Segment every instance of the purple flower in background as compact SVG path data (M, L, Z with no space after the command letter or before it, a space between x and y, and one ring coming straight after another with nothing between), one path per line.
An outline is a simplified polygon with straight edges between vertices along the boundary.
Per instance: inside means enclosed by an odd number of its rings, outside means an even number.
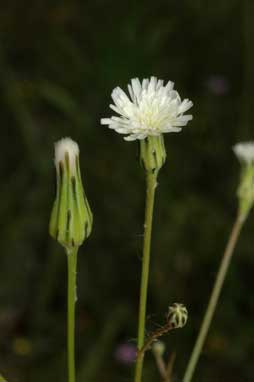
M115 357L117 361L123 364L128 365L129 365L135 362L136 358L136 346L132 345L134 344L127 343L123 343L118 345L115 351Z
M216 95L224 95L228 93L230 86L228 79L224 76L222 75L212 75L207 79L206 84L206 86L208 90L212 93Z

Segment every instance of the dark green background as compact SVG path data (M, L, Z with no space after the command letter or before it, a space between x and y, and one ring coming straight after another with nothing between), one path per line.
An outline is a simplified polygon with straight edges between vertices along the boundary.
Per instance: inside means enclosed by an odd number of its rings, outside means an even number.
M160 174L155 213L147 327L150 331L163 321L169 304L176 301L185 303L189 311L189 321L184 329L173 332L165 338L168 352L176 351L175 380L180 382L194 342L219 261L236 214L237 205L236 192L239 176L239 165L230 148L236 141L253 139L254 78L253 31L254 2L237 0L113 1L66 1L18 0L1 3L0 20L1 45L0 51L1 111L0 212L1 232L0 280L0 369L10 382L66 381L65 330L66 260L63 251L48 235L48 222L54 196L53 142L64 136L70 136L80 144L82 173L87 195L94 214L94 228L91 236L80 250L79 259L77 321L77 350L78 382L123 382L132 380L132 368L120 364L114 358L115 348L124 341L135 343L142 244L144 200L144 175L137 161L137 144L123 141L121 136L100 125L100 118L112 115L109 108L111 90L118 85L124 87L131 78L155 75L166 80L173 80L181 96L193 99L193 120L181 133L165 135L168 159ZM253 267L254 220L252 214L244 228L195 378L196 382L253 381L254 336ZM145 382L160 381L150 352L145 363Z

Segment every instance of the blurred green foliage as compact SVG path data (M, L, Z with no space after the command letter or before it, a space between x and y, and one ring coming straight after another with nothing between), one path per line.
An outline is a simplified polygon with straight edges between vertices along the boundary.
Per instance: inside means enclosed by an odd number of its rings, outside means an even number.
M0 179L1 253L0 262L0 369L10 382L21 382L66 380L65 351L66 269L65 256L60 247L48 237L48 221L54 196L53 142L63 136L70 136L79 142L81 150L81 166L86 190L94 215L94 231L79 253L77 324L78 382L131 381L132 369L116 361L115 352L118 345L126 341L135 343L143 227L144 177L136 159L136 144L124 142L121 136L100 125L100 118L109 115L110 92L116 85L125 86L132 77L156 76L174 81L180 94L193 100L193 122L179 134L167 134L166 139L168 160L160 174L155 217L147 326L150 331L163 321L168 304L176 301L185 303L189 311L189 322L183 330L172 332L166 339L168 352L176 351L175 375L181 378L193 345L220 258L235 215L239 166L230 147L238 140L253 139L253 50L254 28L250 18L254 11L252 1L218 0L203 2L199 0L141 1L118 2L113 0L73 1L12 0L1 4L0 23L1 145ZM253 280L253 215L245 225L195 378L199 382L253 381L254 332L253 321L254 303L251 291ZM159 381L153 358L147 354L145 382Z

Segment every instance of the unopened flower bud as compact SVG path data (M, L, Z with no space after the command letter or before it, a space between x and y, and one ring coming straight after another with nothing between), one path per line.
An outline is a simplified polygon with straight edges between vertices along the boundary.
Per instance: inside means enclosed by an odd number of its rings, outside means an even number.
M163 356L163 355L165 351L165 346L164 342L160 341L156 341L152 346L152 350L154 354L155 355L159 356Z
M158 136L150 136L140 141L140 160L141 164L145 169L145 170L149 172L154 173L158 172L165 162L166 160L166 154L163 135L162 134Z
M183 304L178 303L174 303L173 305L169 307L167 318L168 322L170 323L173 328L182 328L186 324L188 317L188 312L186 308Z
M240 161L242 169L241 172L241 177L239 186L237 192L238 197L239 201L239 214L242 220L245 220L248 214L254 203L254 142L249 142L245 143L239 143L233 147L234 152Z
M79 149L78 144L69 138L63 138L55 144L55 161L57 180L57 185L56 196L51 216L49 229L50 235L68 250L71 248L80 246L83 242L91 233L93 217L87 200L84 191L81 178L79 163Z

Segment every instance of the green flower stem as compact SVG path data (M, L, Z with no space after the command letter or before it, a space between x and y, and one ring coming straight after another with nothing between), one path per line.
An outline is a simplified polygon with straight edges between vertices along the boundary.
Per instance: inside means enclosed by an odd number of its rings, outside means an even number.
M0 374L0 382L7 382L5 378Z
M195 344L184 375L183 382L191 382L198 361L210 326L219 298L227 272L231 259L245 219L239 214L234 224L230 235L229 240L222 258L213 288L210 298L197 339Z
M68 302L67 315L68 319L67 328L67 336L68 358L68 382L75 382L75 305L77 297L76 296L76 277L77 261L77 257L78 247L74 247L73 249L67 251L68 269Z
M152 226L154 203L155 191L157 184L157 171L153 172L147 172L146 177L147 190L146 191L146 200L145 215L144 234L143 251L142 270L140 292L139 316L138 333L138 341L137 345L138 349L138 354L144 345L145 333L146 310L147 300L148 282L149 276L150 254L151 240ZM141 382L142 378L143 362L144 358L144 354L140 354L137 358L135 373L135 382Z

